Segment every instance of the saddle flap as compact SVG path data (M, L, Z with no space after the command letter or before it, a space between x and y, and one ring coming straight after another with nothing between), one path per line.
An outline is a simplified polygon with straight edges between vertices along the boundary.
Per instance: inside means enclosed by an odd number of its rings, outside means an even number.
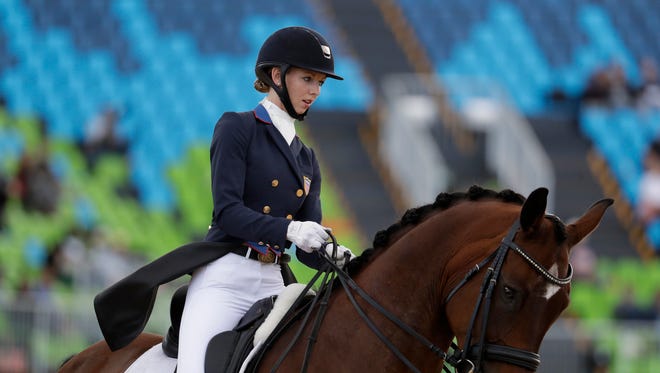
M273 308L277 296L272 296L260 300L255 303L252 306L242 318L234 329L239 332L247 329L251 326L256 322L265 318L270 312Z
M233 330L220 333L213 337L207 346L205 364L205 368L207 372L237 372L245 358L251 351L253 347L252 340L257 329L263 322L272 309L275 302L276 296L272 296L257 301L248 311Z
M240 333L233 330L220 333L213 337L209 342L207 346L205 362L205 372L228 372L228 368L233 359L234 351L239 341Z

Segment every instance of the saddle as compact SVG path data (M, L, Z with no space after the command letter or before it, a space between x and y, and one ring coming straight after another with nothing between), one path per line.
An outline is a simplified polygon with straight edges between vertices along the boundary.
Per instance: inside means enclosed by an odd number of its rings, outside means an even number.
M277 333L270 333L276 329L282 330L284 322L291 321L280 319L288 309L288 304L294 300L289 299L285 310L280 306L274 321L268 321L278 325L263 325L273 309L278 296L271 296L258 301L249 309L233 330L220 333L211 339L207 347L206 353L205 372L240 372L246 358L255 350L255 334L259 331L261 343L256 346L260 348L266 344L261 339L270 340L277 337ZM170 308L171 325L162 343L162 349L166 356L176 358L178 354L178 339L180 324L188 286L184 285L177 289L172 298ZM308 307L313 296L308 294L302 302L294 303L296 314L299 314ZM298 296L295 291L282 295L289 298ZM250 361L248 370L255 367L258 361ZM296 318L295 313L292 319Z
M253 348L253 341L255 333L265 320L267 316L273 308L276 296L272 296L263 299L255 303L248 311L233 330L220 333L211 339L207 347L205 363L205 372L238 372L246 358Z

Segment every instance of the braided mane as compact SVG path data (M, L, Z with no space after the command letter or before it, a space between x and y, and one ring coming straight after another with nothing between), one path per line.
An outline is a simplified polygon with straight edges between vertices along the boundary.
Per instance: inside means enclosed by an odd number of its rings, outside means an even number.
M373 242L373 248L366 249L361 255L350 262L348 266L349 274L354 275L368 263L375 254L389 247L407 232L430 216L433 212L445 210L459 202L464 200L475 201L487 199L522 205L525 201L525 197L511 190L507 189L497 192L474 185L469 188L467 192L441 193L438 195L433 203L410 209L405 212L399 221L387 228L376 233Z

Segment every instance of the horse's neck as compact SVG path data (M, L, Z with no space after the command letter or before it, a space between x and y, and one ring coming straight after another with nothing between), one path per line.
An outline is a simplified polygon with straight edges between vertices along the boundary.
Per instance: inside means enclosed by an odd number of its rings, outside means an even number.
M443 301L440 297L442 282L445 277L445 265L448 261L452 250L434 250L413 237L408 236L397 241L389 248L379 254L365 270L356 277L356 281L365 291L376 299L383 307L420 333L445 349L453 337L444 316ZM437 244L442 246L442 241Z
M377 295L378 301L395 315L401 315L403 321L410 325L414 325L420 333L438 337L433 340L443 346L449 343L453 337L446 318L444 306L444 297L449 291L449 282L464 276L473 261L477 262L487 255L483 247L496 247L499 235L502 229L492 222L493 217L485 216L478 203L465 203L462 208L444 211L434 214L402 236L376 257L373 261L359 276L357 282L370 294ZM493 202L481 202L482 206Z

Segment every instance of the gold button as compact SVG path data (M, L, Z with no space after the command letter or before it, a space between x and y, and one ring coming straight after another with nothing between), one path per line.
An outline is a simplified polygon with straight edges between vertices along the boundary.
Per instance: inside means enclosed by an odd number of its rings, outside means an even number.
M298 189L296 192L296 196L298 197L302 197L304 192L303 191L302 189Z
M274 245L274 249L279 250L280 246L278 245Z
M268 214L270 213L271 209L271 207L267 205L263 207L263 213Z
M293 219L293 216L291 214L287 214L289 215L286 215L286 219L291 220Z
M271 183L272 187L277 187L279 185L279 181L277 179L273 179Z

